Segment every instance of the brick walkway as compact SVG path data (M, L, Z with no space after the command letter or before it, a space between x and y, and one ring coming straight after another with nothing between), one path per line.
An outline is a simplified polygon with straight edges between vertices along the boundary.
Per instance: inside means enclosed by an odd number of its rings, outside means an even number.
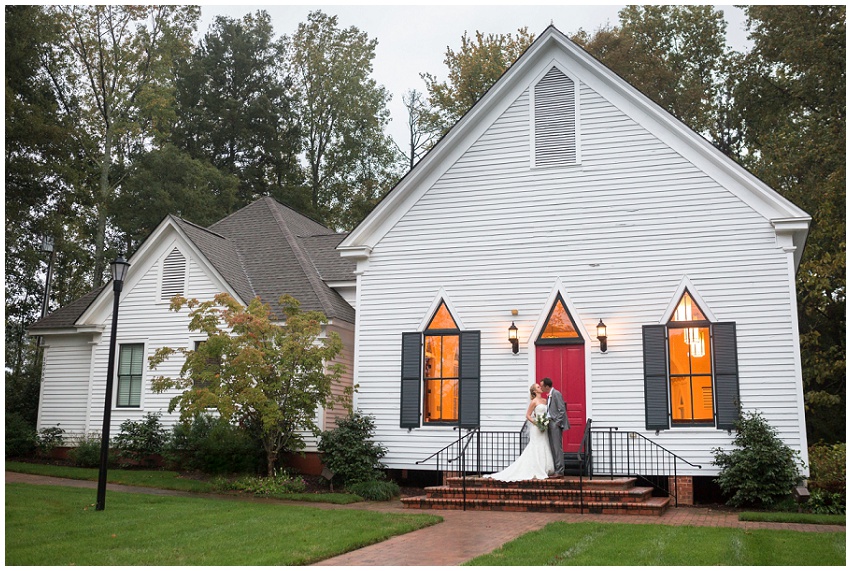
M403 565L454 566L491 551L523 534L537 530L551 522L591 522L728 527L747 529L781 529L811 532L845 532L845 526L756 522L739 522L736 513L702 508L687 507L671 508L662 516L552 514L521 512L501 512L405 509L399 501L389 502L366 502L344 506L303 502L286 502L326 509L362 509L393 513L427 513L440 516L444 519L442 523L320 562L316 566L376 566ZM96 488L96 482L73 480L6 472L6 483L17 482L44 485L59 485L90 488ZM212 495L108 484L108 491L116 491L189 497L208 497ZM234 496L216 496L235 500ZM255 500L267 502L276 500Z

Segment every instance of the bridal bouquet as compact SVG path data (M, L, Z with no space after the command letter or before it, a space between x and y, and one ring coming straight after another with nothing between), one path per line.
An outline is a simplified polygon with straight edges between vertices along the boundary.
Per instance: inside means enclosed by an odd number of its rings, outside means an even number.
M535 423L538 429L542 432L546 432L550 420L546 413L541 414L537 414L535 417Z

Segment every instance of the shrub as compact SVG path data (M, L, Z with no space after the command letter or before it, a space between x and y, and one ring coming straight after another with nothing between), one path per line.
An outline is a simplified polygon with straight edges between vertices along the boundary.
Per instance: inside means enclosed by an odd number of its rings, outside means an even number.
M163 453L168 463L178 469L198 470L211 474L254 472L265 456L258 442L244 429L233 425L222 419L206 415L199 415L190 421L180 423L174 426L171 437Z
M846 446L844 442L832 445L819 444L809 448L810 471L809 488L811 493L809 506L813 513L822 514L846 514Z
M846 515L846 497L844 493L834 493L820 488L810 489L810 496L808 506L811 512L815 514L842 515Z
M216 479L213 483L217 490L236 490L254 494L255 496L268 497L274 497L287 494L300 493L306 491L306 483L301 477L291 475L284 471L277 471L272 477L263 477L247 476L231 481L222 478Z
M101 440L101 436L95 432L77 439L76 446L69 451L68 456L71 461L76 465L82 467L100 467ZM110 449L108 456L108 465L114 465L116 460L114 450Z
M37 435L37 441L38 449L41 454L48 454L55 448L64 444L64 435L65 431L57 424L56 426L44 428L39 431Z
M738 448L728 453L719 448L714 449L714 464L721 467L721 472L716 480L725 494L730 496L728 504L734 506L751 505L765 507L772 507L788 496L801 479L799 469L800 461L796 454L777 437L777 433L758 412L743 413L735 423L736 433L733 444Z
M126 420L121 424L119 433L114 440L114 445L121 458L149 465L153 464L152 456L161 454L168 437L167 431L162 428L159 413L147 413L141 421Z
M24 418L20 413L7 413L5 419L5 457L18 457L27 456L33 454L37 447L37 435L35 430Z
M809 447L810 475L809 484L811 488L821 489L834 493L846 494L846 443L839 443L832 445L820 444Z
M333 481L347 487L351 484L383 479L383 464L379 461L386 453L386 448L371 440L374 430L374 422L371 416L357 412L337 421L337 428L322 433L318 448L324 464L334 473Z
M400 495L401 491L399 487L395 482L389 481L370 480L372 481L357 482L347 487L348 491L361 497L367 500L380 501L388 501Z

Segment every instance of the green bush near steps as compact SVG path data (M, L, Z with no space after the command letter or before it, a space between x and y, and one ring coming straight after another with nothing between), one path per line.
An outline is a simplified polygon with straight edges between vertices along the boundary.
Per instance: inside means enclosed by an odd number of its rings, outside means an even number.
M399 487L395 482L387 481L372 480L368 481L355 483L346 487L348 491L361 497L367 500L378 501L388 501L401 495L401 491Z

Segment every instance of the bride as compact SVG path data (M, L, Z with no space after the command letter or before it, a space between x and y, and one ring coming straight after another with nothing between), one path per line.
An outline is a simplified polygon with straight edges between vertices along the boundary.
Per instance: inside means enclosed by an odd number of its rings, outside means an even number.
M542 396L542 387L536 383L530 387L531 402L526 412L527 428L529 435L529 442L518 459L504 470L483 477L508 482L536 479L547 479L554 471L554 465L547 432L540 430L536 424L536 417L546 415L547 409L546 401Z

